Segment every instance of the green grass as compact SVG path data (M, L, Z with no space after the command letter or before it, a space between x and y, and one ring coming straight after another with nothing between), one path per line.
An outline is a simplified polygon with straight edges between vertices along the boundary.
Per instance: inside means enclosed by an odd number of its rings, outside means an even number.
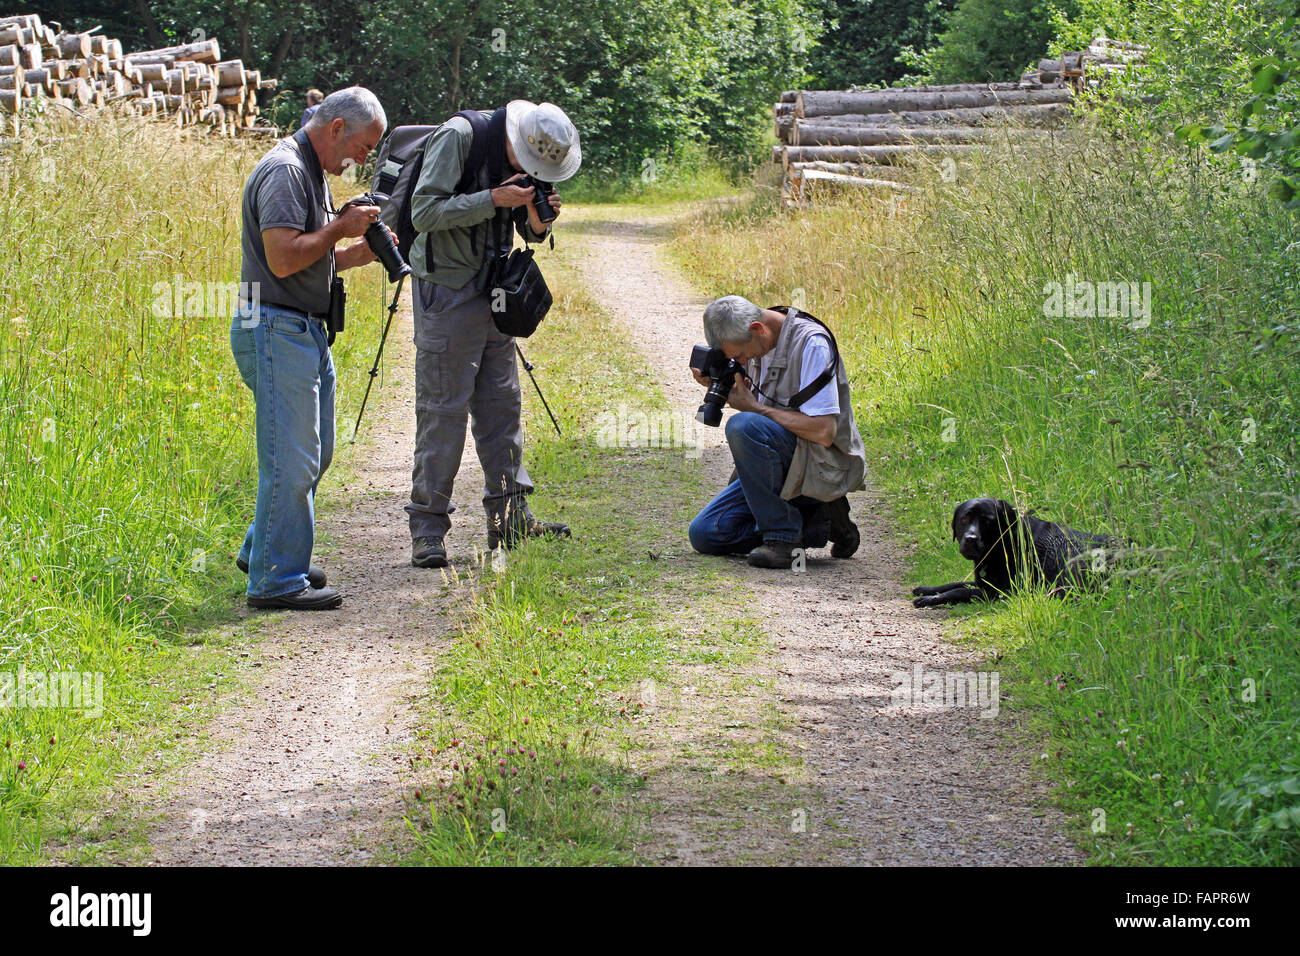
M639 170L631 173L617 173L599 169L582 170L570 181L557 186L566 202L588 204L655 204L714 198L734 192L738 184L749 179L739 171L726 168L703 150L683 148L673 155L646 159Z
M256 482L252 403L229 354L229 314L208 314L207 301L188 314L156 313L157 283L238 281L239 201L245 176L266 146L178 138L173 129L109 119L63 126L53 117L28 121L22 142L5 148L0 174L4 216L0 280L0 674L70 670L103 676L103 713L95 718L67 708L0 706L0 861L41 860L44 840L69 838L68 829L113 788L114 775L138 759L147 741L163 741L197 685L219 671L220 655L193 653L186 645L213 638L206 628L229 619L245 583L231 563L251 513ZM345 423L375 341L365 333L379 314L379 269L369 268L350 283L355 321L336 350Z
M652 374L632 352L596 345L616 338L601 332L609 323L558 255L543 263L557 300L543 327L524 345L565 433L557 438L529 383L524 380L528 466L538 488L530 506L543 519L562 518L574 528L572 540L532 543L511 554L505 572L474 568L478 589L466 608L467 622L442 661L429 699L426 747L437 769L407 816L417 846L405 861L416 864L625 864L637 862L633 843L647 832L640 750L646 716L673 693L675 667L705 660L725 672L748 661L761 637L739 614L717 626L682 621L680 609L717 584L714 571L681 564L687 522L707 493L694 462L681 449L600 447L600 414L624 403L631 407L663 407Z
M1030 718L1079 840L1096 862L1147 864L1280 864L1300 862L1299 743L1300 619L1300 488L1297 481L1297 291L1300 266L1295 222L1257 189L1159 142L1109 140L1101 134L1056 152L1003 154L901 205L865 197L825 201L801 212L780 213L766 200L692 224L675 240L675 252L706 294L742 293L764 304L798 302L833 325L851 371L856 410L873 471L907 543L916 540L915 581L959 580L971 572L950 541L952 506L969 496L994 495L1075 527L1132 538L1150 557L1115 571L1103 591L1061 603L1033 593L954 613L955 627L999 653L1013 710ZM1131 329L1128 318L1045 315L1047 283L1078 280L1151 282L1150 326Z

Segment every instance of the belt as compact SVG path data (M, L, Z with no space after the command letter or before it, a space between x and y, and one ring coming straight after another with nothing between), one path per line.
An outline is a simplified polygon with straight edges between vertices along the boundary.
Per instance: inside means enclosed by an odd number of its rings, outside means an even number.
M263 301L259 304L287 311L293 312L311 319L317 320L321 322L327 322L328 318L328 313L314 313L306 311L296 307L269 301Z

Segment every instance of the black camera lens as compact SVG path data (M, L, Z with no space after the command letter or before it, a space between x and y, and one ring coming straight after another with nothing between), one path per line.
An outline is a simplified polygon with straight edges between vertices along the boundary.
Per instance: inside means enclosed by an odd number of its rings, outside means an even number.
M530 176L524 176L522 182L523 186L533 186L534 192L533 202L538 214L539 219L544 223L549 223L555 220L556 214L547 197L555 191L552 183L540 180Z
M365 230L364 237L369 247L386 269L388 281L396 282L402 277L411 273L411 268L406 262L388 230L383 227L382 220L373 223ZM387 195L366 193L349 200L342 209L355 205L370 205L382 207L389 199Z
M375 222L368 227L364 235L368 245L386 269L388 281L395 282L412 271L410 266L406 263L388 230L384 228L381 222Z
M723 411L737 375L743 373L742 367L720 350L698 345L693 347L690 366L711 379L710 385L703 402L696 413L696 420L711 427L717 427L721 422Z

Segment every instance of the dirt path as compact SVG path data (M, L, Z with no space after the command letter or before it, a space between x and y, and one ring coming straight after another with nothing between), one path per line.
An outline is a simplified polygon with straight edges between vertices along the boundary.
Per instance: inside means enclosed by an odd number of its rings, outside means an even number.
M751 675L688 675L675 709L679 739L753 741L763 708L777 707L783 717L785 749L803 757L799 780L768 780L760 767L739 775L706 769L669 747L649 789L658 811L643 852L652 859L691 863L1056 863L1076 861L1054 813L1044 810L1029 755L1007 744L1007 718L981 720L974 708L920 711L891 704L892 674L920 665L928 672L972 669L976 663L940 635L941 617L912 609L900 581L901 559L876 511L877 494L868 490L851 498L864 541L856 559L840 562L813 551L806 574L751 570L739 562L726 564L725 576L760 619L773 646ZM136 795L159 820L149 833L153 859L164 864L358 864L382 859L399 836L405 766L416 721L415 702L455 621L448 607L466 596L434 573L411 568L402 506L408 497L413 425L412 354L409 303L389 336L388 378L355 461L354 476L321 489L336 504L320 522L319 560L346 594L344 609L330 614L269 614L242 661L259 674L250 700L225 708L209 726L200 757ZM667 224L620 219L596 209L570 217L567 256L656 370L674 414L692 416L700 391L679 369L699 335L703 301L660 256ZM454 563L467 570L481 536L470 507L457 517L448 541ZM731 467L721 430L704 430L701 463L711 487L721 487ZM472 506L481 480L472 447L466 448L457 494ZM771 678L765 690L751 690L749 677Z
M155 861L165 864L359 864L374 860L390 845L400 823L401 777L416 716L413 700L424 691L442 639L452 631L444 605L457 598L438 572L411 568L403 504L409 499L414 424L413 353L409 295L385 346L386 380L373 394L349 476L327 475L320 494L333 505L318 522L317 560L345 595L344 607L329 613L247 612L266 621L246 654L265 671L252 699L224 709L206 730L212 741L201 756L163 784L171 796L150 836ZM469 439L457 487L458 497L473 501L483 479ZM461 518L448 540L454 562L468 567L470 542L478 529ZM350 434L351 422L339 422L340 435Z
M1063 839L1060 816L1044 807L1045 790L1032 768L1032 756L1008 742L1008 717L981 719L976 708L909 707L891 701L895 673L973 671L981 662L941 636L942 615L912 608L901 579L903 559L881 514L881 493L870 488L851 497L852 512L862 531L862 546L854 560L834 561L826 550L811 552L806 573L759 570L725 559L696 560L728 563L730 577L758 617L775 648L757 669L775 677L775 699L757 700L752 692L715 683L708 689L709 705L678 703L692 714L682 721L680 735L748 743L763 705L777 704L789 729L783 743L804 758L803 784L790 790L787 781L742 780L716 767L700 772L678 759L653 776L652 795L660 805L646 849L657 858L684 863L759 862L918 864L1034 864L1074 862L1083 858ZM707 300L694 292L659 252L670 234L667 220L596 209L579 211L568 225L581 244L573 259L602 305L622 322L631 340L661 374L662 388L675 413L690 418L702 395L684 368L692 344L702 341L700 317ZM721 489L732 467L721 429L705 429L704 454L699 458L711 488ZM715 721L713 728L687 726L702 719Z

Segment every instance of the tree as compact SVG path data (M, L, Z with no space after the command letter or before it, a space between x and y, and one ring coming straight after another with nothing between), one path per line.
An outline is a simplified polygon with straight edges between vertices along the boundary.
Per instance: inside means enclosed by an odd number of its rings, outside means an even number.
M928 73L936 83L956 82L1001 81L1017 78L1024 69L1044 55L1055 33L1055 22L1075 14L1074 0L961 0L950 16L936 47L926 53L924 61Z
M908 71L906 64L900 62L900 54L904 49L926 50L935 44L946 16L952 11L955 0L827 0L824 9L826 29L822 42L811 51L808 67L818 88L842 89L854 86L877 86L890 84L902 78Z

